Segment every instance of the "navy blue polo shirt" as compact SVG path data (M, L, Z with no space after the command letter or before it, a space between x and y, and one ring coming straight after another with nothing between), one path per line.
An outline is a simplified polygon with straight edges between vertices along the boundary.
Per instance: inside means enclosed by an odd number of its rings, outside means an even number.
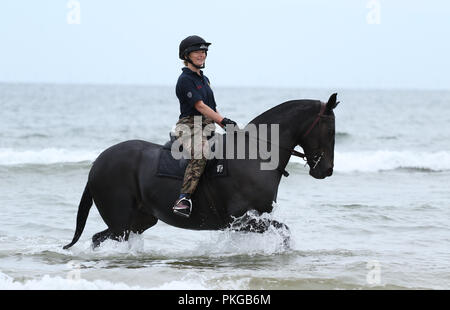
M176 94L180 103L180 118L188 116L201 115L201 113L194 108L195 103L201 100L208 106L216 112L216 105L213 92L209 84L209 79L205 76L201 70L200 71L201 75L199 75L188 68L182 68L182 73L178 79L176 87Z

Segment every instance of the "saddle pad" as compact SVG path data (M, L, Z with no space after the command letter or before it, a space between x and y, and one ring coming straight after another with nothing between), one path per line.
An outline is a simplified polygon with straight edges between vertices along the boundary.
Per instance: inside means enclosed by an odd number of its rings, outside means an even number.
M169 177L182 180L189 160L187 159L174 159L171 153L171 147L173 140L167 142L163 147L160 152L158 163L157 176ZM204 175L210 178L213 177L226 176L227 174L226 159L217 159L213 158L215 159L208 160L205 168Z

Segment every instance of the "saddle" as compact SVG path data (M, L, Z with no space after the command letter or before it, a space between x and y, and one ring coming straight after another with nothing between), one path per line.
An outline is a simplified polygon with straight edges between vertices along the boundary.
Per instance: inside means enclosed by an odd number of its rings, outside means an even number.
M171 151L172 145L175 142L176 138L172 133L169 134L170 140L165 143L162 148L158 160L158 167L156 175L162 177L168 177L183 180L185 172L189 159L175 159L172 155ZM220 159L214 158L208 160L203 175L209 178L221 177L227 176L227 163L225 159ZM211 148L211 151L214 152L215 146L214 143ZM208 137L208 140L214 136L214 135Z

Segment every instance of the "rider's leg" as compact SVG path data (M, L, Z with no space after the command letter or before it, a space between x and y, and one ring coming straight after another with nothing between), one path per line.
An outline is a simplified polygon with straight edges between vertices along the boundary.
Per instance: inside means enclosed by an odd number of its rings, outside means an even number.
M191 159L186 168L180 195L179 199L177 200L173 209L175 213L189 217L192 209L192 201L190 200L191 196L195 191L206 165L207 159L206 159L209 146L207 139L203 131L204 126L212 123L212 120L207 119L202 122L194 122L189 124L193 134L189 138L182 139L184 149L190 150Z
M206 159L191 159L186 169L180 196L174 207L174 211L178 214L183 215L188 217L192 209L192 202L190 199L192 194L194 193L199 181L202 174L206 165Z

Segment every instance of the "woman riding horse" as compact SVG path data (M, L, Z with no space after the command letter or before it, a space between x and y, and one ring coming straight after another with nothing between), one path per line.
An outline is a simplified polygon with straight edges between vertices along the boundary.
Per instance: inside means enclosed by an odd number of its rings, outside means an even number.
M217 111L213 92L210 86L209 80L203 73L201 69L205 67L205 62L207 55L208 47L211 43L207 42L199 36L194 35L188 37L181 41L179 48L179 56L184 62L185 66L182 73L179 77L176 87L176 94L180 103L180 114L178 122L176 124L175 133L183 145L183 149L190 153L190 160L186 168L180 195L173 208L174 213L182 216L189 217L192 210L192 203L191 196L195 190L206 165L207 160L205 155L209 148L207 139L203 132L208 125L208 131L212 133L216 123L223 127L229 124L236 125L235 122L220 115ZM196 146L193 141L198 142ZM199 139L194 139L195 135Z

